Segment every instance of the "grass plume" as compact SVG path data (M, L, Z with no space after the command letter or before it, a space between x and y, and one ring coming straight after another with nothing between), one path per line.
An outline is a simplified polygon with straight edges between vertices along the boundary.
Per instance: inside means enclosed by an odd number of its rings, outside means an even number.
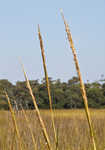
M27 86L29 90L29 92L32 98L34 106L36 110L36 112L40 125L45 139L47 143L48 149L51 150L52 150L51 145L48 134L47 135L47 131L44 123L41 117L41 115L39 109L37 105L35 96L33 94L32 89L29 82L28 78L25 71L24 72L24 67L22 64L22 68L24 73L24 78L25 76Z
M88 106L88 102L85 88L82 78L79 65L77 57L76 52L72 38L72 36L68 25L65 19L62 10L61 13L65 26L65 28L67 35L70 46L70 47L72 50L73 55L76 68L76 69L80 83L81 92L83 97L85 108L85 110L89 126L90 132L91 137L94 149L95 150L96 150L96 145L94 135L93 126L92 128L92 123L89 110Z
M38 33L40 44L42 58L43 62L43 66L45 75L46 83L48 94L50 107L51 115L52 124L54 132L55 139L56 145L57 143L57 138L55 126L54 119L54 114L52 106L52 101L50 87L48 76L46 64L46 61L44 51L44 47L42 38L39 25L38 26Z
M10 102L10 100L7 93L5 91L5 95L7 99L9 107L11 114L13 122L15 129L17 137L19 142L20 150L22 150L22 144L20 134L17 126L15 114L13 110L12 106Z

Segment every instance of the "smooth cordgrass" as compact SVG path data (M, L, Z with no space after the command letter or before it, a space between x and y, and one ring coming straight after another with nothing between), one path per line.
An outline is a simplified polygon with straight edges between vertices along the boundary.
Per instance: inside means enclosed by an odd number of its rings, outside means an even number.
M55 126L54 119L54 114L52 106L52 102L51 93L50 86L49 82L47 69L46 64L46 60L44 52L44 47L42 38L39 25L38 26L38 33L40 44L42 58L43 62L43 66L45 75L46 83L48 94L49 99L49 103L50 107L51 115L52 124L54 132L55 140L56 146L58 142L57 143L57 138Z
M16 133L17 137L19 142L20 150L22 150L22 143L19 131L16 120L16 117L11 104L10 101L9 97L6 91L5 94L5 95L7 99L9 107L11 114L11 115L13 122Z
M49 150L52 150L51 145L48 134L47 135L47 131L44 123L41 116L39 109L37 105L35 96L33 94L31 86L25 71L24 68L23 64L22 63L22 67L25 79L26 79L27 88L29 89L29 92L32 98L34 106L35 107L37 116L42 130L45 140L47 144Z
M26 121L26 123L30 131L30 132L34 146L34 150L37 150L37 146L36 141L31 128L30 124L30 120L29 120L25 111L22 106L21 104L21 106L22 112Z
M90 132L91 137L94 149L95 150L96 150L96 146L94 133L91 119L89 110L88 106L88 102L85 88L82 78L82 75L81 74L79 65L76 52L72 38L71 32L70 31L69 26L66 21L63 14L62 10L61 9L61 14L64 22L65 28L67 35L70 46L70 47L72 50L73 55L76 69L80 83L80 86L83 99L85 107L85 110L89 126Z

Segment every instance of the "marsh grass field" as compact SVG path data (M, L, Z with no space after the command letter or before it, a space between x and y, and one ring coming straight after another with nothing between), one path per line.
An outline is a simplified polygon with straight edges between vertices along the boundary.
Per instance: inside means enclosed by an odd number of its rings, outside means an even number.
M76 109L77 110L54 110L54 114L55 126L57 134L58 142L58 150L92 150L93 148L91 142L88 125L85 114L84 110L80 110ZM13 121L12 123L11 115L9 111L0 111L0 150L19 150L19 145L14 128ZM96 144L98 150L104 150L105 146L105 110L95 110L91 109L90 113L91 113L92 122L94 127L95 136ZM37 147L37 150L47 150L48 148L40 127L37 117L34 110L28 111L30 110L26 111L25 111L30 122L31 123L29 123L33 133ZM20 134L23 147L24 150L34 150L34 146L33 144L31 135L22 111L17 112L19 113L15 113L16 115L16 119ZM51 120L51 114L49 110L40 110L42 118L43 118L51 143L52 147L54 150L56 149L54 141L54 134L52 129Z
M99 109L98 110L94 109L89 110L88 106L88 102L85 87L82 78L78 61L76 52L69 27L64 17L62 10L61 11L61 15L64 22L65 28L70 47L71 48L77 73L80 84L81 93L83 98L84 105L84 109L64 110L54 110L52 106L52 101L50 88L47 70L46 64L46 60L44 52L44 47L39 25L38 26L38 35L40 43L41 52L46 82L46 86L48 94L49 102L49 110L39 110L37 103L36 98L33 93L31 86L24 68L23 64L21 63L27 87L32 98L35 110L25 110L21 103L21 109L18 109L18 111L14 110L13 106L6 90L4 89L3 93L8 102L9 110L11 111L0 111L0 150L105 150L105 110ZM15 105L17 105L16 101L14 99Z

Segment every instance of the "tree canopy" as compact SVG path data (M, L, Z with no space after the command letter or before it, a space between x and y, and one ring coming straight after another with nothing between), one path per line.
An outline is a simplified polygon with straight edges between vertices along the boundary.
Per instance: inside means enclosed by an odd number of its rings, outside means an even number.
M83 108L84 106L82 97L80 89L80 85L79 81L77 77L74 77L70 79L66 82L61 82L61 80L60 79L54 80L50 77L49 80L51 90L52 102L53 108L58 109L66 109L79 108ZM19 106L22 105L24 109L34 109L34 106L25 81L18 81L15 86L7 80L3 79L5 80L0 80L0 109L4 109L8 110L8 106L6 98L4 94L4 90L7 91L11 101L11 105L12 104L14 108L16 105L17 104L18 109L22 108ZM88 103L90 108L105 108L105 80L101 81L97 81L92 83L87 82L86 84L85 82L86 93L87 91ZM32 86L33 94L35 95L39 108L44 109L48 109L49 107L49 102L46 84L45 77L41 82L41 83L37 80L30 80L31 88Z

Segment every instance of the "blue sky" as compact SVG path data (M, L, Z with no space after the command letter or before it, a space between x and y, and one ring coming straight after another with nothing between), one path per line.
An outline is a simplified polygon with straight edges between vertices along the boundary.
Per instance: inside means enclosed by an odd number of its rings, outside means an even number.
M66 19L69 24L77 53L79 61L81 71L83 76L83 80L86 81L88 80L93 81L100 79L102 73L105 75L105 0L90 0L86 1L82 0L77 1L69 0L52 0L54 1L46 0L43 1L39 0L17 0L19 1L11 0L4 0L0 2L0 79L7 79L14 83L20 80L24 80L24 78L20 64L18 58L21 57L23 63L26 71L28 75L29 79L43 79L44 75L40 50L39 42L37 33L37 25L40 24L41 31L44 43L47 67L48 67L48 75L54 79L60 78L62 81L66 81L76 75L75 66L73 61L73 57L67 39L63 22L60 13L60 8L62 8Z

